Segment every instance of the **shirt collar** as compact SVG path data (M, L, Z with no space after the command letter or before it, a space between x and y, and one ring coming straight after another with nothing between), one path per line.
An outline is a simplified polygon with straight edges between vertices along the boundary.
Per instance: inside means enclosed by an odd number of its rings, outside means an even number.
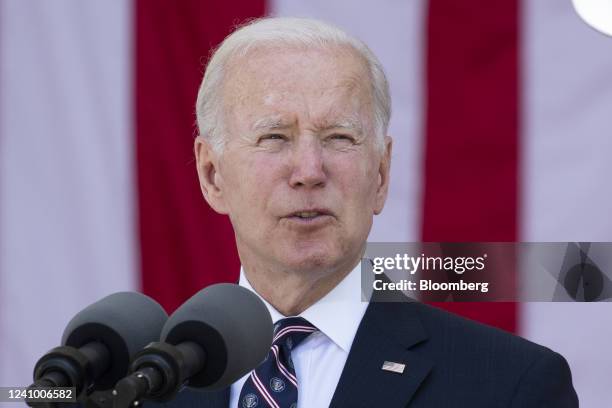
M299 315L310 322L338 346L348 353L358 328L368 304L361 300L361 268L359 263L343 280L326 295ZM245 276L244 270L241 266L239 285L253 291L265 303L274 323L283 318L288 317L283 315L258 294L252 287Z

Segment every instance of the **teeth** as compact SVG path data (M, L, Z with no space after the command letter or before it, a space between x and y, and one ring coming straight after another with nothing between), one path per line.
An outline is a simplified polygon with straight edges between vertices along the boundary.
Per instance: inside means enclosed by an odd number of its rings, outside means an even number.
M312 218L318 215L320 213L312 211L310 212L300 212L296 214L298 217L303 218Z

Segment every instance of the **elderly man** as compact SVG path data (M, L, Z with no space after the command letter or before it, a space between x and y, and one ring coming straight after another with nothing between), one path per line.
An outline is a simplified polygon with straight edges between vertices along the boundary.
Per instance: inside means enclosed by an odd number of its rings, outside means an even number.
M200 135L195 141L197 168L203 196L215 211L230 216L242 265L240 284L256 292L267 305L276 324L275 341L268 357L256 370L221 392L197 393L186 389L171 405L201 407L439 407L574 407L578 405L567 364L560 354L513 336L418 303L361 303L359 265L374 216L382 211L388 191L392 140L386 133L390 115L389 89L380 63L364 44L335 27L317 21L301 19L273 18L255 21L235 31L218 48L207 67L196 104Z

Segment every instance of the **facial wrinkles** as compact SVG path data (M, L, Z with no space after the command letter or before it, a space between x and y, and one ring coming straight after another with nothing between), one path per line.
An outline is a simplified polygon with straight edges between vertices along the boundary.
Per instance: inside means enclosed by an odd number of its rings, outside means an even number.
M265 106L270 108L271 114L256 119L251 127L250 131L258 133L272 132L277 129L282 130L290 128L297 129L301 132L306 131L314 133L322 133L326 131L336 130L349 132L357 138L365 133L363 123L367 120L362 113L359 104L359 96L349 89L340 90L337 88L332 90L328 90L321 96L306 95L303 91L300 95L286 93L282 96L275 93L266 95L262 98ZM342 93L348 93L353 95L342 96ZM285 115L284 111L293 112Z
M359 104L367 104L370 98L370 90L362 89L363 78L368 75L366 67L350 52L345 49L334 50L334 62L321 63L320 54L329 54L330 50L308 50L299 53L300 58L291 58L292 49L284 59L282 54L271 63L265 49L263 53L256 52L234 63L228 73L226 87L229 104L228 109L232 111L245 110L254 116L263 113L254 111L261 110L302 112L298 119L306 124L314 114L313 108L326 104L332 107L336 101L351 101L350 109L355 110ZM343 78L337 75L339 65L353 68L345 69Z
M367 137L373 139L372 115L369 111L370 91L362 88L360 79L367 74L364 69L350 71L344 77L336 78L330 66L323 66L309 71L296 82L296 73L286 69L281 69L281 75L261 74L261 66L256 59L252 67L238 65L241 69L234 70L230 88L232 92L229 100L235 102L229 106L232 118L228 117L228 122L244 124L237 129L232 129L230 137L238 147L253 146L258 136L267 130L271 132L278 129L288 130L298 134L312 133L317 134L325 130L332 130L329 126L338 125L341 131L343 127L363 128L353 134L361 133L363 140ZM360 171L370 172L368 166L360 166ZM299 69L308 65L300 59ZM251 124L259 128L260 132L253 131ZM246 76L251 80L243 80ZM359 122L359 126L355 126L355 122Z

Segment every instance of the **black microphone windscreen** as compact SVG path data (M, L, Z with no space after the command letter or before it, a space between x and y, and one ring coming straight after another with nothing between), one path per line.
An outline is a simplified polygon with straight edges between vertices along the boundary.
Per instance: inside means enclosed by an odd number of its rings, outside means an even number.
M110 369L100 378L96 382L95 389L107 389L113 387L116 382L127 374L131 357L151 342L159 340L161 331L168 317L163 308L155 301L146 295L135 292L120 292L108 296L90 305L74 316L68 324L62 336L62 345L78 348L92 342L99 342L105 345L110 353L111 360Z
M269 352L272 342L273 330L271 317L265 305L253 292L234 284L218 284L207 287L193 296L172 314L162 330L161 340L174 345L187 341L197 342L206 352L206 366L200 373L190 379L188 383L189 387L217 390L228 386L261 363Z

